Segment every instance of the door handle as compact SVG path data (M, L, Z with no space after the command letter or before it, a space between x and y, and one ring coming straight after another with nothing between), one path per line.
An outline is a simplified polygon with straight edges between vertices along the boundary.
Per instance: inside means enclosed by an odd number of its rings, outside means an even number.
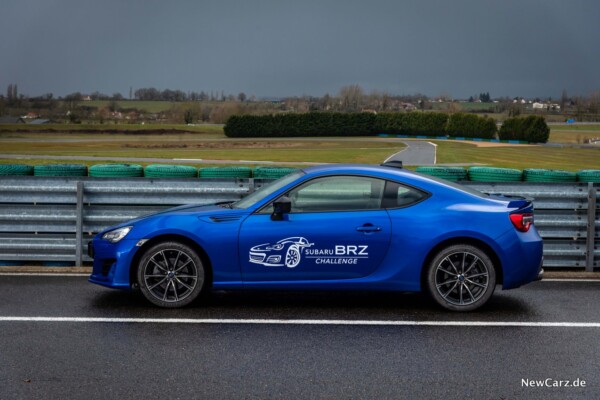
M371 224L365 224L365 225L357 227L356 228L357 231L365 233L369 233L378 232L382 230L382 228L378 226L374 226Z

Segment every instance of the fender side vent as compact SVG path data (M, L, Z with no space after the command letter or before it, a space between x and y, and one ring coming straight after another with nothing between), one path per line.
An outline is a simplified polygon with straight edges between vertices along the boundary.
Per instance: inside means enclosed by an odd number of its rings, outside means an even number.
M226 222L232 222L241 219L241 215L214 215L210 217L209 217L211 221L219 223Z

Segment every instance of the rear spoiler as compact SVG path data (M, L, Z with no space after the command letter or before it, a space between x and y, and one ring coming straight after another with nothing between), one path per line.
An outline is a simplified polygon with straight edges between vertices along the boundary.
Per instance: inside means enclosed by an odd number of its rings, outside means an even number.
M532 207L534 199L511 195L506 195L499 193L484 193L491 197L500 200L508 200L507 208L512 208L521 209L525 208Z

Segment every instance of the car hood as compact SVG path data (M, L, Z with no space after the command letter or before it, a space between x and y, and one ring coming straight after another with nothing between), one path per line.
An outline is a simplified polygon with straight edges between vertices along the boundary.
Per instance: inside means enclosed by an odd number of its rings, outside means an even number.
M245 214L245 210L230 209L222 206L217 204L200 205L196 204L179 206L154 213L141 216L107 228L97 234L101 235L105 233L121 227L128 226L137 225L152 218L161 217L192 215L192 214L202 220L210 219L214 216L236 215Z

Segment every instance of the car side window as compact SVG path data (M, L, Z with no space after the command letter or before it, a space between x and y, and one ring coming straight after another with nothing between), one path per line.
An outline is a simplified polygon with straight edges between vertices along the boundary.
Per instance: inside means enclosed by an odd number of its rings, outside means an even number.
M331 176L312 180L290 191L288 195L292 204L292 212L358 211L359 210L372 210L381 208L385 184L384 180L374 178L355 176Z
M411 187L405 186L395 182L388 182L386 189L386 198L384 202L384 208L397 208L406 207L417 203L424 199L427 195L426 193Z

